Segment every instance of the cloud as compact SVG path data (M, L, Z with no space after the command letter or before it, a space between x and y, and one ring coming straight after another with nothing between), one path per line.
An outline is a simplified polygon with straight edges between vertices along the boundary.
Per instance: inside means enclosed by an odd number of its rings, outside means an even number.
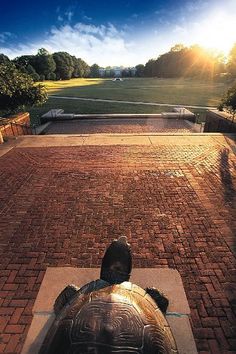
M134 52L134 48L135 44L125 40L125 34L124 30L118 30L113 24L109 23L105 25L96 26L91 24L78 23L74 25L66 24L52 28L47 35L46 39L33 42L27 44L21 43L13 47L1 46L0 51L12 58L22 55L29 54L36 54L39 48L45 48L50 52L65 51L77 57L81 57L90 64L97 63L102 66L123 64L124 65L131 65L136 63L137 59Z
M85 15L83 17L84 20L91 21L92 19L93 18Z
M58 6L55 11L57 15L57 19L59 22L70 23L74 14L75 7L73 7L71 6L66 9L62 10L60 6Z
M155 15L163 15L167 13L167 10L165 8L161 8L155 11L154 12Z
M195 12L201 10L203 10L209 6L209 2L204 0L200 0L193 2L194 1L190 1L185 4L184 10L190 13Z
M65 12L65 16L66 16L69 22L70 22L74 14L71 10L69 10Z
M0 35L0 43L5 43L10 39L15 37L15 35L13 33L9 32L1 32Z

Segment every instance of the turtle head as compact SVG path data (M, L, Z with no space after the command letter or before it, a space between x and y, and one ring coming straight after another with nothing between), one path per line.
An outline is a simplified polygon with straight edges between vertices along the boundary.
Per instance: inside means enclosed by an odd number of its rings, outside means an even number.
M120 283L124 281L128 281L129 280L132 267L132 260L130 247L125 236L121 236L118 240L114 240L107 249L103 258L102 262L101 271L101 276L100 274L101 279L106 281L112 284Z

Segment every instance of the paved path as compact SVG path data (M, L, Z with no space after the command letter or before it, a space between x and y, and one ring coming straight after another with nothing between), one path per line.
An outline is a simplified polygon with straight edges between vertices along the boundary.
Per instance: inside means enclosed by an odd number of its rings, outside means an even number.
M77 97L67 96L63 96L49 95L50 98L62 99L66 99L79 100L86 101L105 102L118 103L125 104L144 105L158 106L173 107L183 106L186 108L190 108L209 109L216 109L216 107L208 106L189 105L181 104L174 104L162 103L150 102L132 101L116 100L108 99L88 98Z
M114 119L110 118L103 119L99 118L99 119L72 120L68 120L52 122L45 131L45 134L77 134L112 133L153 133L157 132L182 133L188 133L196 131L200 132L200 125L194 124L188 121L177 119L166 119L160 118L156 119L150 118L147 119L143 118L133 118L129 119L125 118L118 118Z
M236 157L231 149L235 147L233 139L218 134L206 135L106 135L100 134L75 136L57 135L20 138L1 149L0 190L0 251L1 280L0 287L0 353L19 353L32 319L31 311L47 266L100 267L104 249L115 236L127 235L132 246L135 267L172 267L180 272L191 309L191 318L195 339L200 354L232 354L236 352L235 328L235 304L236 282L235 251L236 209L235 201L236 187Z

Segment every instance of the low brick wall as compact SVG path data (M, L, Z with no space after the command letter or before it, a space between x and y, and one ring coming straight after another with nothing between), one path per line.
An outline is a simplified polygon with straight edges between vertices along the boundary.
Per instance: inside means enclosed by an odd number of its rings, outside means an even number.
M206 116L206 120L204 128L204 132L213 132L232 133L236 133L236 116L233 122L232 117L233 116L228 113L217 110L208 110Z
M32 130L30 126L30 116L28 112L24 112L26 113L20 113L17 115L11 118L4 119L1 123L0 128L0 144L5 139L15 136L32 134Z

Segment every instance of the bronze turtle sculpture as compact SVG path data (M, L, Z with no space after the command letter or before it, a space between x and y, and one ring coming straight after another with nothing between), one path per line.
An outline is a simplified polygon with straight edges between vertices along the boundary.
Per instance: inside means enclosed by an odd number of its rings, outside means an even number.
M125 237L121 237L117 240L113 241L106 251L102 263L100 279L91 282L79 289L73 285L67 286L60 294L54 303L55 319L45 338L40 350L39 354L132 354L178 354L174 338L164 315L168 305L168 299L155 288L144 289L128 281L132 266L132 260L130 248Z

